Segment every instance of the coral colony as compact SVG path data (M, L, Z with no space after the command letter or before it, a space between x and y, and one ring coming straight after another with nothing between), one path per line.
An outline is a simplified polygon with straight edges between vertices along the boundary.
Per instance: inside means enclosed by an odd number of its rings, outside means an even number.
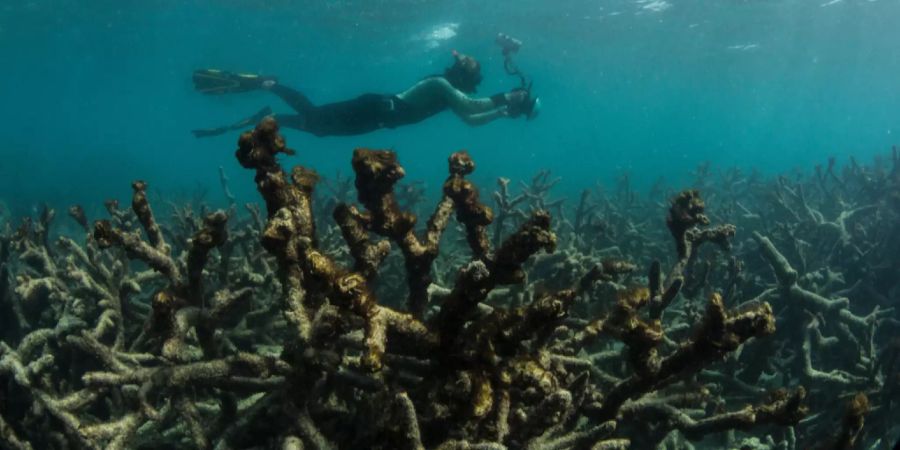
M768 179L734 170L716 174L701 166L693 189L674 194L656 190L650 197L671 199L663 205L634 194L625 177L613 192L586 191L571 210L549 196L556 181L545 171L517 193L503 178L489 208L468 178L476 166L466 151L451 154L441 197L423 225L424 197L421 186L400 184L405 173L393 152L357 148L352 159L355 180L337 178L316 191L319 175L301 165L285 172L278 155L293 155L271 117L240 137L236 160L251 172L266 208L239 212L222 171L223 187L232 204L228 212L175 207L172 220L158 220L144 182L134 182L131 209L107 201L108 217L90 224L81 206L68 210L83 239L50 232L56 215L50 209L3 232L0 255L0 447L9 449L240 448L313 449L809 449L890 448L900 431L900 346L896 304L900 294L900 166L897 154L870 167L855 162L842 169L833 162L811 174Z

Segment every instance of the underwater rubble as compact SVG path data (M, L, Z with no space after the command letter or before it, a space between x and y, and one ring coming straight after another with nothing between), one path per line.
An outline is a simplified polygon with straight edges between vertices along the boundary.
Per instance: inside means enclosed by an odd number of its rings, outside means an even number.
M427 449L890 449L900 434L900 311L900 156L839 168L834 160L810 173L775 178L699 167L691 190L636 195L625 176L614 190L586 189L571 209L550 193L558 180L545 170L517 190L501 178L488 206L468 176L476 166L466 151L451 154L440 200L431 207L420 184L400 184L405 172L392 151L356 149L352 158L353 178L335 178L316 191L319 174L299 165L286 172L278 157L293 155L271 117L240 137L235 158L251 174L265 206L239 208L221 171L229 210L175 208L172 219L159 220L142 181L134 182L131 208L107 201L107 217L92 223L80 205L67 211L79 234L55 233L56 212L49 208L0 234L0 447L12 449L128 448Z

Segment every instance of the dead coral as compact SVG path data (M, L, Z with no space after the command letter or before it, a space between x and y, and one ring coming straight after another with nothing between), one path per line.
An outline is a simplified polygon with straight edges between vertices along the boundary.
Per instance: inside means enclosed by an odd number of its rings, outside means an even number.
M866 426L890 432L878 408L888 408L896 380L884 376L898 360L875 341L894 313L882 308L860 317L842 297L859 297L814 263L796 267L776 243L800 231L745 215L759 203L735 196L755 192L738 172L723 176L728 188L711 196L732 209L709 211L697 191L687 191L660 205L639 198L624 179L615 197L583 196L573 222L552 219L545 207L562 214L562 202L545 198L556 181L543 172L519 201L500 190L497 216L482 202L477 188L468 178L476 165L465 151L451 154L440 198L425 225L398 198L398 184L405 174L394 152L358 148L352 157L358 206L340 189L322 206L315 195L318 174L302 166L285 171L278 158L292 154L271 118L240 137L236 158L252 172L266 212L250 207L245 221L232 206L230 213L178 209L174 221L157 220L142 182L136 182L130 212L108 203L109 220L99 221L84 243L65 238L49 244L50 211L0 240L0 274L4 274L0 300L15 324L0 347L0 405L23 404L30 408L0 408L0 440L9 448L252 448L512 448L543 449L691 447L689 441L712 440L725 449L739 446L746 430L767 434L770 447L794 448L824 434L821 425L844 424L841 440L864 439ZM805 421L809 391L821 398L829 382L815 372L852 376L838 388L876 388L865 397L876 407L856 408L845 420L817 411ZM827 354L838 342L859 352L852 368L837 367ZM842 239L855 246L862 232L852 226L880 219L866 210L852 218ZM733 241L736 227L725 222L748 224L757 242ZM461 245L441 239L453 217L461 228ZM444 267L437 263L440 253L453 253L462 266ZM383 289L385 278L405 279L407 290ZM727 258L705 248L705 241L735 252ZM820 180L831 194L856 186L848 181L840 189ZM592 239L601 218L610 232ZM875 292L883 292L881 275L872 277ZM806 327L782 326L800 318ZM668 208L668 237L661 220ZM516 225L503 229L500 216Z
M353 160L357 186L365 213L347 205L337 208L338 222L355 221L341 225L361 273L345 270L316 249L308 203L313 177L297 177L310 171L295 167L293 183L287 183L285 173L272 164L275 155L285 151L274 121L265 121L253 132L242 136L238 157L244 166L257 170L257 184L268 205L269 221L264 236L278 236L279 245L266 245L280 258L282 275L295 274L284 282L300 288L288 293L307 317L321 306L307 298L314 285L339 307L362 319L360 370L380 372L380 377L394 378L396 369L387 357L394 351L404 352L429 368L413 377L422 380L409 389L409 397L416 406L417 421L409 420L410 408L402 408L410 428L398 434L414 441L413 446L451 445L448 442L506 440L518 446L542 437L541 433L527 432L537 423L516 417L546 417L542 410L551 406L540 398L570 398L566 373L550 363L545 351L556 327L567 317L575 292L567 290L545 296L515 310L496 306L484 311L480 306L497 286L524 282L523 263L539 249L554 250L556 240L547 213L537 212L495 251L491 251L485 230L493 215L479 203L476 189L463 177L475 167L468 155L459 152L450 158L450 176L444 186L444 195L426 229L426 245L415 235L415 215L399 210L392 187L405 174L392 152L357 149ZM461 269L454 287L443 297L438 311L425 322L378 304L367 285L378 268L378 258L368 257L378 245L367 241L364 230L387 237L403 249L411 284L424 288L422 261L431 264L418 249L437 243L452 207L466 228L467 240L475 260ZM572 404L565 400L550 409L571 419L580 415L613 418L624 401L673 383L681 376L734 350L746 339L771 333L774 319L767 305L728 314L717 296L713 298L703 325L698 329L695 340L663 359L653 377L638 376L621 381L600 403L579 401L581 412L570 410ZM380 440L374 436L357 437L353 445L373 445ZM720 237L697 231L696 243ZM281 255L292 248L295 253L289 259ZM792 402L795 417L800 403ZM388 342L383 337L388 334L395 336Z

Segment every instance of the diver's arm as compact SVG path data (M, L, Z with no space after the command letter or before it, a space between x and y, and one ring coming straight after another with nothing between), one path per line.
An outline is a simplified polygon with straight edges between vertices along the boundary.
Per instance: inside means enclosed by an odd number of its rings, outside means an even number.
M507 107L503 106L486 112L467 115L460 115L460 117L466 124L473 126L478 126L486 124L496 119L503 117L508 117Z
M445 79L441 77L432 77L423 80L397 96L401 99L414 104L431 104L434 98L441 98L445 100L450 108L460 117L489 112L499 107L492 98L472 98L455 88Z

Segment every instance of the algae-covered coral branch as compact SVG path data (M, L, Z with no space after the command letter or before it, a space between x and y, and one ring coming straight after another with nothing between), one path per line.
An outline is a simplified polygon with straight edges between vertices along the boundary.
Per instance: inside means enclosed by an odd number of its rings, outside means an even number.
M361 274L349 271L316 249L308 203L313 184L299 184L312 177L294 177L294 184L287 184L285 174L273 161L276 154L285 151L275 123L270 119L242 137L238 157L245 167L256 169L258 187L270 207L266 235L278 235L280 246L267 245L281 262L281 274L296 274L302 292L321 292L338 306L363 319L361 369L383 372L381 376L396 377L391 363L383 358L393 349L410 351L406 340L418 340L419 351L412 351L411 356L431 359L428 381L410 389L410 399L421 407L415 434L427 445L436 445L447 439L482 440L494 435L527 440L533 434L513 430L496 433L512 426L508 411L542 410L546 404L523 394L517 380L551 396L565 385L565 373L547 364L542 353L547 349L549 333L565 319L575 291L542 298L519 310L496 306L484 316L478 307L498 285L524 282L523 263L539 249L554 250L556 238L550 229L550 215L539 211L495 251L491 251L485 227L491 223L491 211L479 203L476 188L462 177L475 167L467 153L457 153L450 158L450 177L444 186L444 195L426 229L424 242L415 233L416 216L400 210L393 195L393 185L405 174L392 152L357 149L353 159L357 185L366 213L344 204L335 211ZM427 274L452 207L465 227L474 260L460 271L455 284L434 315L424 322L379 304L368 287L378 266L378 259L371 257L376 246L366 238L364 230L387 237L399 245L405 258L412 300L423 295ZM737 348L747 338L772 332L771 309L748 310L727 314L715 296L708 316L693 342L663 360L654 382L642 377L623 381L603 402L598 415L613 418L623 400L671 383L690 366L700 367ZM416 315L423 315L423 297L407 302ZM305 239L292 246L295 229L308 230ZM695 242L711 239L711 234L697 230ZM396 345L385 339L390 333L398 337ZM316 307L311 301L303 307L311 313ZM307 169L295 168L292 173L310 173ZM295 258L284 258L285 251L292 251ZM293 215L291 207L304 212ZM436 339L441 345L431 348Z

